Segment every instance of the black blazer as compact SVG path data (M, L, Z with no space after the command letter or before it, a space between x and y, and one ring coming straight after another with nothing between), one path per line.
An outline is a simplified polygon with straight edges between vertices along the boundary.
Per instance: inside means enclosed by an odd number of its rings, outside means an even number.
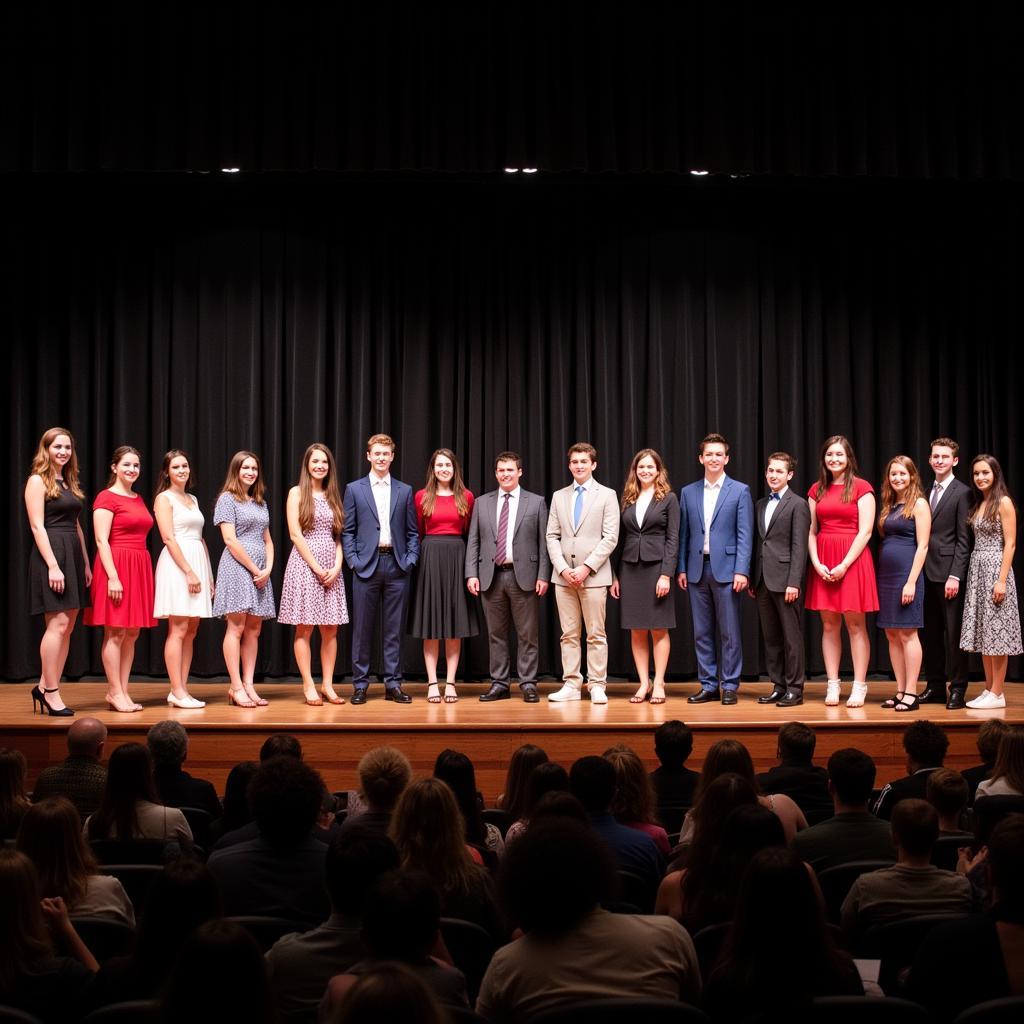
M933 582L943 582L951 575L965 582L968 568L970 539L967 521L969 510L970 488L954 477L947 486L933 514L930 538L924 569L926 578ZM930 487L925 495L926 500L930 497L931 491Z
M617 563L661 562L661 574L671 577L676 571L679 541L680 511L678 499L675 493L669 492L662 500L652 500L646 511L642 525L637 525L635 505L629 505L622 512Z
M769 499L765 497L758 501L755 512L757 539L754 546L754 568L751 578L756 589L763 583L770 591L781 592L791 586L802 590L807 563L810 514L808 503L789 487L774 512L766 535L764 524L764 512Z

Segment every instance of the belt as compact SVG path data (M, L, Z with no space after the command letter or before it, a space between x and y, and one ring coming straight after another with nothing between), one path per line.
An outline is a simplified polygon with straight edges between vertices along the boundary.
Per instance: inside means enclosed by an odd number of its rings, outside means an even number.
M706 561L710 561L711 556L709 555L711 554L704 554L702 558Z
M499 572L505 572L512 571L514 567L513 563L495 563L495 570Z
M384 554L382 553L390 554L394 551L392 545L384 546L383 545L378 547L378 552Z

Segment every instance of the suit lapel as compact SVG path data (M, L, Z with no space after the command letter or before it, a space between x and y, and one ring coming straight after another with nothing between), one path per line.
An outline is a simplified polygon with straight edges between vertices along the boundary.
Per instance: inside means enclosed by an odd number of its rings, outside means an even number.
M731 483L730 479L727 475L722 478L721 486L712 516L711 523L712 527L721 510L729 487Z
M599 485L592 479L591 484L584 492L584 498L579 521L575 526L574 533L578 533L584 522L588 513L596 500L597 490ZM572 514L572 507L575 502L575 495L573 492L570 504L570 518Z
M372 486L367 478L363 477L361 482L366 493L366 499L373 517L377 520L379 526L379 517ZM394 489L392 485L392 493Z
M398 488L397 483L393 477L391 481L390 492L389 525L393 520L394 514L398 504Z
M760 536L762 540L766 537L766 531L764 523L764 518L767 506L771 498L763 498L758 501L756 509L757 525ZM774 522L775 515L773 515L772 522Z
M526 493L521 490L519 500L517 511L512 534L514 539L518 533L527 511L527 500ZM492 514L492 522L496 519Z
M653 498L645 511L642 521L636 525L638 529L641 533L647 525L652 513L658 510L665 499L657 500ZM633 518L635 519L635 513Z
M763 512L762 515L762 524L763 536L767 536L772 530L782 514L783 509L790 500L792 492L789 488L786 493L779 501L779 506L773 514L766 530L763 527Z

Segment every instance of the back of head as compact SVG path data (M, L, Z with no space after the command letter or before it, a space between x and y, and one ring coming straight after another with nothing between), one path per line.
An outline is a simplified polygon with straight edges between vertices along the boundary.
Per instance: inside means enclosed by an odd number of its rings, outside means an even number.
M942 768L930 773L927 778L926 787L926 799L934 807L941 818L948 819L958 818L965 810L968 802L969 788L967 781L960 773L946 768Z
M706 841L717 843L726 819L733 809L743 805L758 806L758 798L756 790L748 779L734 773L725 773L712 781L703 791L691 812L694 822L694 832L693 845L697 846Z
M547 761L535 767L528 780L523 817L532 818L540 801L549 794L558 792L569 793L569 775L561 765L552 761Z
M147 743L155 768L178 768L185 762L188 750L188 738L185 728L178 722L171 719L152 725L147 734Z
M654 734L655 753L663 768L679 770L693 751L693 735L689 727L679 720L670 720L660 725Z
M262 762L249 787L249 797L252 811L262 838L274 846L288 847L297 845L309 836L318 819L324 785L319 773L295 757L281 756Z
M99 757L101 749L107 737L107 727L99 720L92 717L85 717L75 720L69 728L67 735L67 747L69 755L80 757Z
M1003 779L1014 789L1019 793L1024 794L1024 729L1017 726L1008 730L1000 742L992 774L994 779Z
M988 841L988 861L990 868L997 918L1024 925L1024 874L1021 870L1021 865L1024 861L1024 814L1015 813L1008 815L994 827Z
M784 762L793 764L812 765L816 742L816 736L813 729L800 722L788 722L780 728L778 736L778 748L780 757Z
M920 768L942 767L949 744L948 738L942 728L928 720L919 720L907 727L903 737L903 746L909 760Z
M226 780L222 822L225 830L238 828L252 820L252 816L249 798L249 787L259 767L256 761L243 761L232 767Z
M381 874L399 868L398 851L391 840L374 829L359 824L358 820L341 834L332 839L327 852L325 866L327 886L333 909L339 913L355 916L361 913L367 889Z
M444 1024L448 1019L430 988L412 969L400 963L383 963L374 966L372 970L360 976L344 996L333 1024L380 1024L391 1021L407 1024Z
M140 801L158 802L153 775L152 760L147 746L132 742L122 744L113 750L109 758L106 785L97 810L89 822L89 837L94 839L111 838L121 840L131 839L136 834L138 823L136 804Z
M572 766L569 775L570 790L590 814L608 812L615 791L615 769L605 758L596 756L587 756L577 760Z
M548 756L542 748L533 744L523 744L512 754L507 771L504 797L501 805L515 820L525 815L527 785L532 772L538 765L548 761Z
M784 826L778 816L767 808L757 803L741 805L733 808L726 817L722 826L719 850L722 858L728 858L744 867L758 851L771 847L786 845Z
M18 820L28 804L26 791L27 761L22 751L12 748L0 748L0 824L12 831L16 829Z
M429 955L436 941L441 915L440 896L427 873L416 870L396 871L382 874L367 893L363 908L363 940L371 956L378 960L396 960L412 964L423 962Z
M34 866L25 854L9 848L0 848L0 947L3 951L0 961L0 993L11 991L17 977L31 972L36 963L53 954L49 937L40 906L41 897L38 876Z
M579 800L567 791L552 791L543 794L532 809L529 819L531 824L554 818L569 818L589 825L590 820L588 814Z
M275 733L268 737L261 747L259 755L260 763L278 757L291 757L302 761L303 755L301 745L299 741L295 736L285 733Z
M358 769L361 790L371 809L378 812L388 812L393 810L412 776L411 766L407 758L401 751L389 746L381 746L370 750L359 760Z
M905 799L898 802L893 808L890 822L894 844L901 850L913 857L926 857L930 855L939 833L939 824L938 815L934 807L925 800L915 799Z
M1003 718L989 718L979 726L976 742L979 754L985 764L992 764L995 760L1003 737L1010 731L1011 727Z
M64 796L48 797L30 807L22 820L17 839L17 847L33 861L39 874L41 890L48 897L62 897L71 907L86 895L88 876L96 872L96 862L82 835L80 818L74 805Z
M836 797L841 804L852 807L866 806L871 796L876 777L876 767L872 758L867 754L855 748L841 748L833 753L828 760L827 769L828 776Z
M718 778L724 774L730 773L738 775L747 780L756 790L757 786L752 758L746 746L738 740L722 739L713 744L706 755L695 795L695 802L699 802L706 789Z
M655 799L653 785L638 755L630 749L620 747L606 751L605 756L615 771L615 788L610 809L612 814L622 822L635 823L653 823L655 819Z
M436 759L433 773L434 777L446 783L453 792L466 825L466 835L470 842L483 843L485 838L485 828L477 792L474 766L468 756L452 749L446 749L441 751Z

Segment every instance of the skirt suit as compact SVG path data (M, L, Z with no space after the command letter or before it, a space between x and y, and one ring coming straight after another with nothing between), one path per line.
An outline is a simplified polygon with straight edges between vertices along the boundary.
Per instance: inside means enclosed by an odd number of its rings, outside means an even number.
M680 521L680 509L677 494L670 492L660 500L652 500L645 509L642 502L629 505L621 513L618 566L620 590L620 626L625 629L650 630L671 629L675 627L675 601L672 589L664 599L656 597L656 585L660 576L665 575L673 579L677 567Z

